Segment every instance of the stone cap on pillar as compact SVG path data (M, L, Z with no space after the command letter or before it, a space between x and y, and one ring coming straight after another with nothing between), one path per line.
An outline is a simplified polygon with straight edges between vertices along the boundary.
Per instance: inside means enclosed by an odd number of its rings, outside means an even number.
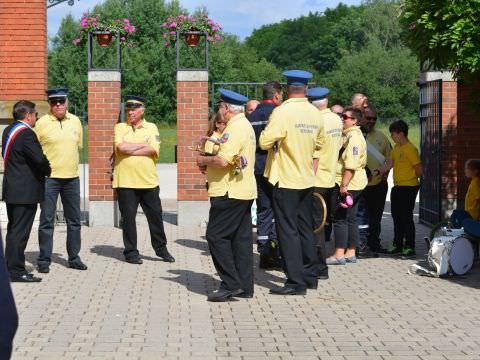
M89 70L88 73L88 81L109 81L113 82L116 81L120 82L121 80L121 72L119 71L115 71Z
M204 70L181 70L177 71L177 82L208 82L208 71Z

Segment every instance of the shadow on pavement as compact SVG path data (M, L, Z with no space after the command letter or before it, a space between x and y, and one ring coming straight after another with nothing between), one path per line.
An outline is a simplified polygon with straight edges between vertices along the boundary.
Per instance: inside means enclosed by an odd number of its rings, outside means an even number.
M52 263L56 263L65 267L69 267L69 265L67 259L63 258L59 253L53 253L51 257L51 259ZM38 252L28 251L29 252L25 252L25 257L26 261L36 266L37 262Z
M184 286L185 286L188 291L191 292L202 295L206 295L210 292L216 289L220 286L220 282L211 275L206 274L184 269L173 269L168 271L168 273L178 276L174 278L170 277L160 277L166 280L175 282Z
M103 256L109 258L111 258L122 261L126 261L125 260L123 253L123 248L117 247L110 245L96 245L90 249L90 252L95 254L99 256ZM162 261L163 263L163 260L159 258L147 256L140 254L140 256L143 260L156 261Z
M193 249L202 250L202 251L201 255L205 255L206 256L210 255L210 254L208 250L208 243L205 241L201 241L189 239L179 239L175 240L175 243Z

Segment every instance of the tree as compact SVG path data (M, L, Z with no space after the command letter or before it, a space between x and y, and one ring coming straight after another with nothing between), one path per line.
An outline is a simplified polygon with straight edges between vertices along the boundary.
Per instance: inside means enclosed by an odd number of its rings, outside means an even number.
M426 1L418 0L404 0L402 4L401 21L405 30L404 35L405 40L426 68L449 69L457 73L462 70L472 73L480 73L480 1L476 0L449 1L437 0Z

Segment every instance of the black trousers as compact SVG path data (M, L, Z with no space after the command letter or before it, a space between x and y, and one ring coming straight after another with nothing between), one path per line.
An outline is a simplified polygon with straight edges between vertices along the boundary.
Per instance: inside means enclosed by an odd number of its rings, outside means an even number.
M365 198L367 211L369 220L369 227L367 244L372 251L377 251L380 247L380 242L381 224L388 188L387 180L382 180L379 184L365 187L362 196Z
M355 249L358 244L359 232L356 217L359 199L362 195L362 191L358 191L350 190L349 192L353 198L354 202L353 206L347 209L341 207L337 205L333 213L333 225L335 240L335 248L351 248ZM337 184L333 190L333 195L337 200L340 190Z
M214 265L221 280L221 289L232 290L243 289L246 293L253 294L254 289L253 266L253 241L251 215L251 206L254 200L247 200L231 199L226 196L210 198L211 207L209 214L209 222L207 227L206 236Z
M270 249L269 245L269 241L277 239L274 216L272 205L272 195L273 187L263 175L255 175L257 184L257 193L258 193L256 201L257 209L257 249L259 253L268 254Z
M326 223L324 228L317 234L315 234L319 265L319 271L322 272L328 271L326 263L326 240L330 238L332 230L332 209L335 209L336 199L333 195L333 188L327 188L315 187L313 191L322 195L324 199L327 208ZM319 200L314 196L313 207L314 229L321 225L323 217L323 209Z
M285 285L301 290L305 289L308 284L312 284L316 282L316 277L319 272L318 256L316 252L315 241L313 230L313 203L312 199L313 195L313 188L301 189L290 189L274 187L273 192L273 207L275 215L277 233L281 254L284 262L287 280Z
M147 219L150 233L152 247L156 251L166 246L167 241L164 229L162 215L162 208L161 201L159 197L159 186L154 188L144 189L118 188L117 191L119 207L122 217L122 228L123 240L125 248L124 253L126 259L131 259L139 256L137 245L136 216L139 203L142 208Z
M12 291L10 285L10 277L6 265L3 249L3 239L0 231L0 310L0 359L10 359L12 351L12 344L18 325L18 316Z
M35 216L37 209L37 204L10 204L6 203L7 210L8 222L7 229L5 255L9 273L13 276L19 276L27 273L25 266L25 251Z
M419 188L418 186L393 186L391 193L391 211L394 224L394 245L402 250L403 246L403 240L405 237L405 247L415 249L415 227L413 219L413 212L416 198Z

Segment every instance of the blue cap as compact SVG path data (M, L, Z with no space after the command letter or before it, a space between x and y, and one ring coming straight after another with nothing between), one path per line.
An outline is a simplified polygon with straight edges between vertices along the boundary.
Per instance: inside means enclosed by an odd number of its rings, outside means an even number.
M318 87L314 87L316 88L309 88L307 91L307 98L311 101L320 100L326 98L330 92L328 88Z
M125 98L125 106L128 107L133 108L145 106L146 101L145 98L139 96L131 95L127 95Z
M221 88L219 90L221 99L223 102L228 103L234 105L245 105L248 100L248 98L240 94L233 91Z
M301 70L289 70L282 73L286 77L287 81L287 85L300 86L306 85L308 84L308 80L312 78L312 74L309 72Z
M46 92L49 99L54 98L62 98L67 97L68 93L68 89L64 88L51 88L53 89L48 89Z

